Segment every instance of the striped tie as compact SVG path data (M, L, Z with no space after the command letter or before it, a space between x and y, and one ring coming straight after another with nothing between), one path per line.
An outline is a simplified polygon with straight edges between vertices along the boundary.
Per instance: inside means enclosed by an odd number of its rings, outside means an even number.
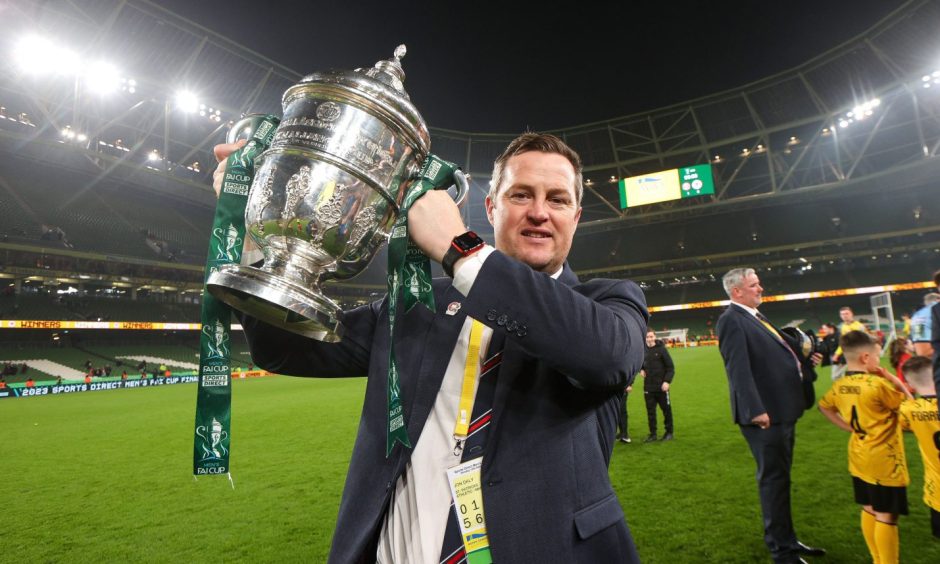
M472 417L462 454L461 463L478 458L484 454L486 441L492 416L492 406L495 394L496 380L501 362L505 334L501 331L494 331L488 350L488 358L480 367L480 376L474 403ZM466 555L452 499L443 541L440 560L441 564L458 564L465 561Z

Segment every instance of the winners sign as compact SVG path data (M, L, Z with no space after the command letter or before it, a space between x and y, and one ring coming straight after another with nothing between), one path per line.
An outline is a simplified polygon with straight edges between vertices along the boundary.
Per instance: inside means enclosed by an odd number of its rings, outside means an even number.
M619 188L621 208L624 209L666 201L689 198L704 195L714 194L714 184L710 164L701 164L626 178L619 181Z

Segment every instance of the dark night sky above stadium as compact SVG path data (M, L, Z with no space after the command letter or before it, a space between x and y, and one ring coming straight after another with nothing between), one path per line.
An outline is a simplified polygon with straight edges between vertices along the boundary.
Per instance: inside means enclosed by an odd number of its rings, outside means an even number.
M538 130L581 124L655 108L739 86L800 64L862 32L905 2L898 0L739 0L579 2L470 2L280 1L163 0L155 3L299 72L368 66L380 58L388 58L397 44L406 43L410 52L404 61L407 90L430 126L471 131L514 132L527 128Z

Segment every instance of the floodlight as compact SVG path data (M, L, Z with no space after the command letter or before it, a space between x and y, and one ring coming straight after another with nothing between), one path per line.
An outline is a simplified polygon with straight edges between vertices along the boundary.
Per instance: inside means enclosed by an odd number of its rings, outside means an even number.
M21 39L15 49L15 57L21 70L33 74L42 74L47 73L66 74L73 73L78 67L78 56L73 52L56 45L42 37L31 35Z
M160 161L161 159L159 152L155 149L149 153L147 157L149 161Z
M76 137L76 140L82 142L86 141L88 139L86 134L82 133L78 133Z
M84 80L87 87L91 90L100 94L109 94L117 90L119 82L119 77L117 69L112 65L103 61L99 61L87 67L84 74Z
M55 50L54 46L46 39L32 35L20 39L14 51L14 55L18 65L24 71L38 74L46 70Z
M121 78L120 81L122 85L121 88L122 90L132 94L136 92L136 86L137 84L135 79L129 78Z
M195 113L199 108L199 102L197 97L194 93L184 90L176 93L176 101L177 107L187 113Z

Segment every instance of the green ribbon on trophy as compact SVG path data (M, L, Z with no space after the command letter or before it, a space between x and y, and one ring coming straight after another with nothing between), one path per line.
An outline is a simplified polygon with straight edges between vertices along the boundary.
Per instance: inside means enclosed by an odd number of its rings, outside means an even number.
M230 331L231 308L211 295L204 286L202 295L199 376L196 409L194 447L194 476L226 474L232 480L229 469L231 409ZM279 122L279 118L269 115L251 115L234 125L230 134L230 142L247 134L248 143L228 156L225 174L214 217L204 281L221 265L240 262L245 233L244 217L249 191L254 173L254 161L270 144Z
M420 169L417 179L412 183L403 199L398 216L391 232L388 249L388 311L390 340L387 397L388 411L386 457L389 456L396 441L410 449L400 392L400 380L394 350L394 331L399 295L404 289L403 304L405 313L417 303L421 303L434 312L435 306L431 282L432 278L430 260L409 238L407 226L408 212L413 203L430 190L447 188L454 184L454 173L460 167L430 154Z

